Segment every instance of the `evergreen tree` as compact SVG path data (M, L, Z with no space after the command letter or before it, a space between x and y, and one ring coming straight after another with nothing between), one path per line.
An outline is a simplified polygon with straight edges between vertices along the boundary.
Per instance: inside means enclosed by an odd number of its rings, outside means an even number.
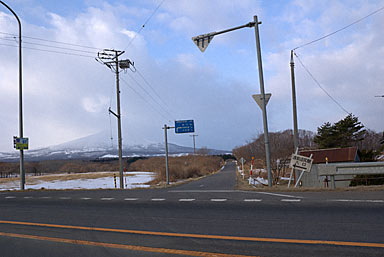
M359 122L357 117L350 114L343 119L339 121L332 125L331 123L327 122L325 123L317 129L317 134L314 139L314 142L321 148L325 148L346 147L356 145L357 142L362 140L366 131L363 125Z

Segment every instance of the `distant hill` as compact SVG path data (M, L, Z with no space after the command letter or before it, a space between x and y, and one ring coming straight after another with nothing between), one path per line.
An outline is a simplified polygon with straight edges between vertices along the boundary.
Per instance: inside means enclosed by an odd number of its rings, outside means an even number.
M88 160L104 158L118 158L118 151L117 146L111 147L113 146L105 142L105 133L100 133L85 137L61 144L44 148L24 151L26 161L56 160L79 159ZM156 143L148 141L142 143L136 142L129 144L123 144L123 157L129 157L143 156L147 157L164 155L165 151L164 143ZM182 146L176 144L168 143L168 150L170 155L180 155L193 153L193 148ZM19 158L19 151L15 151L11 153L0 153L0 161L17 161ZM207 149L208 154L212 155L229 153L231 151L227 151L212 149Z

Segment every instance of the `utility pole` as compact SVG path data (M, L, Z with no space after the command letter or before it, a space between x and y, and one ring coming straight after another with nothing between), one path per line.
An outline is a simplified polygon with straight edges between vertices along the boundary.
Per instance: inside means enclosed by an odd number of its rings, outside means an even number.
M21 37L22 31L21 24L20 20L14 11L6 4L2 1L0 1L0 3L4 5L15 17L18 23L19 35L19 88L19 136L21 140L23 137L23 114L22 93L22 41ZM23 149L20 149L20 189L23 190L25 189L25 179L24 160L24 153Z
M106 65L110 69L115 72L116 80L117 107L117 114L110 109L109 108L109 112L113 114L117 118L118 124L118 144L119 166L119 170L120 174L119 178L120 182L120 189L124 189L123 176L124 176L123 172L122 147L122 139L121 122L120 99L119 75L119 67L124 70L130 68L130 65L135 65L128 59L119 61L119 57L126 51L122 51L110 49L106 49L98 53L98 57L95 59L99 62Z
M291 58L290 62L291 72L291 78L292 94L293 114L293 128L294 126L293 134L294 148L294 152L299 146L299 141L298 130L297 117L296 98L295 81L294 64L294 60L293 56L294 52L295 51L291 50Z
M193 149L194 153L193 151L194 155L196 154L196 149L195 151L196 147L195 142L195 137L199 136L196 134L194 134L189 136L193 137L193 147L194 151Z

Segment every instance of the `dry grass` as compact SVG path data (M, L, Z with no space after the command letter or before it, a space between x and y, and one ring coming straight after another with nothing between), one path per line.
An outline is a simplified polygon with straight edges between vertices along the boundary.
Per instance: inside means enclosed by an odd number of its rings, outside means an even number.
M190 156L174 157L169 157L169 173L170 181L173 182L184 179L200 177L215 172L220 169L224 162L222 158L213 156L198 156L188 155ZM135 162L129 166L129 170L134 171L134 170L145 171L151 171L157 174L156 178L153 183L157 183L166 180L165 167L165 159L162 157L155 157L143 160L139 160Z

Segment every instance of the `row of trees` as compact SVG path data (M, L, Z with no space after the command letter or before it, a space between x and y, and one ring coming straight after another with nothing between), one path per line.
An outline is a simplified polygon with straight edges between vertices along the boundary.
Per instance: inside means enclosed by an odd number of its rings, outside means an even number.
M362 161L371 161L384 150L384 145L379 143L383 138L383 134L364 128L358 118L350 114L343 119L333 124L327 122L317 128L317 133L304 130L299 130L299 145L301 149L313 149L334 148L358 146L361 154ZM270 147L272 168L275 168L277 160L283 161L289 159L294 150L293 143L293 134L292 130L284 130L286 131L274 132L269 134ZM236 158L244 158L249 161L254 157L256 159L265 160L264 134L260 134L246 144L233 149L233 153Z
M276 169L277 160L284 161L288 159L294 151L293 142L293 134L292 130L286 130L279 132L270 132L269 135L270 152L272 169ZM255 138L249 142L245 145L237 147L233 149L233 153L237 159L242 157L248 161L250 161L253 156L255 159L264 160L265 158L265 153L264 134L261 133ZM311 148L315 147L314 141L315 133L310 131L304 130L299 130L299 146L307 148Z

